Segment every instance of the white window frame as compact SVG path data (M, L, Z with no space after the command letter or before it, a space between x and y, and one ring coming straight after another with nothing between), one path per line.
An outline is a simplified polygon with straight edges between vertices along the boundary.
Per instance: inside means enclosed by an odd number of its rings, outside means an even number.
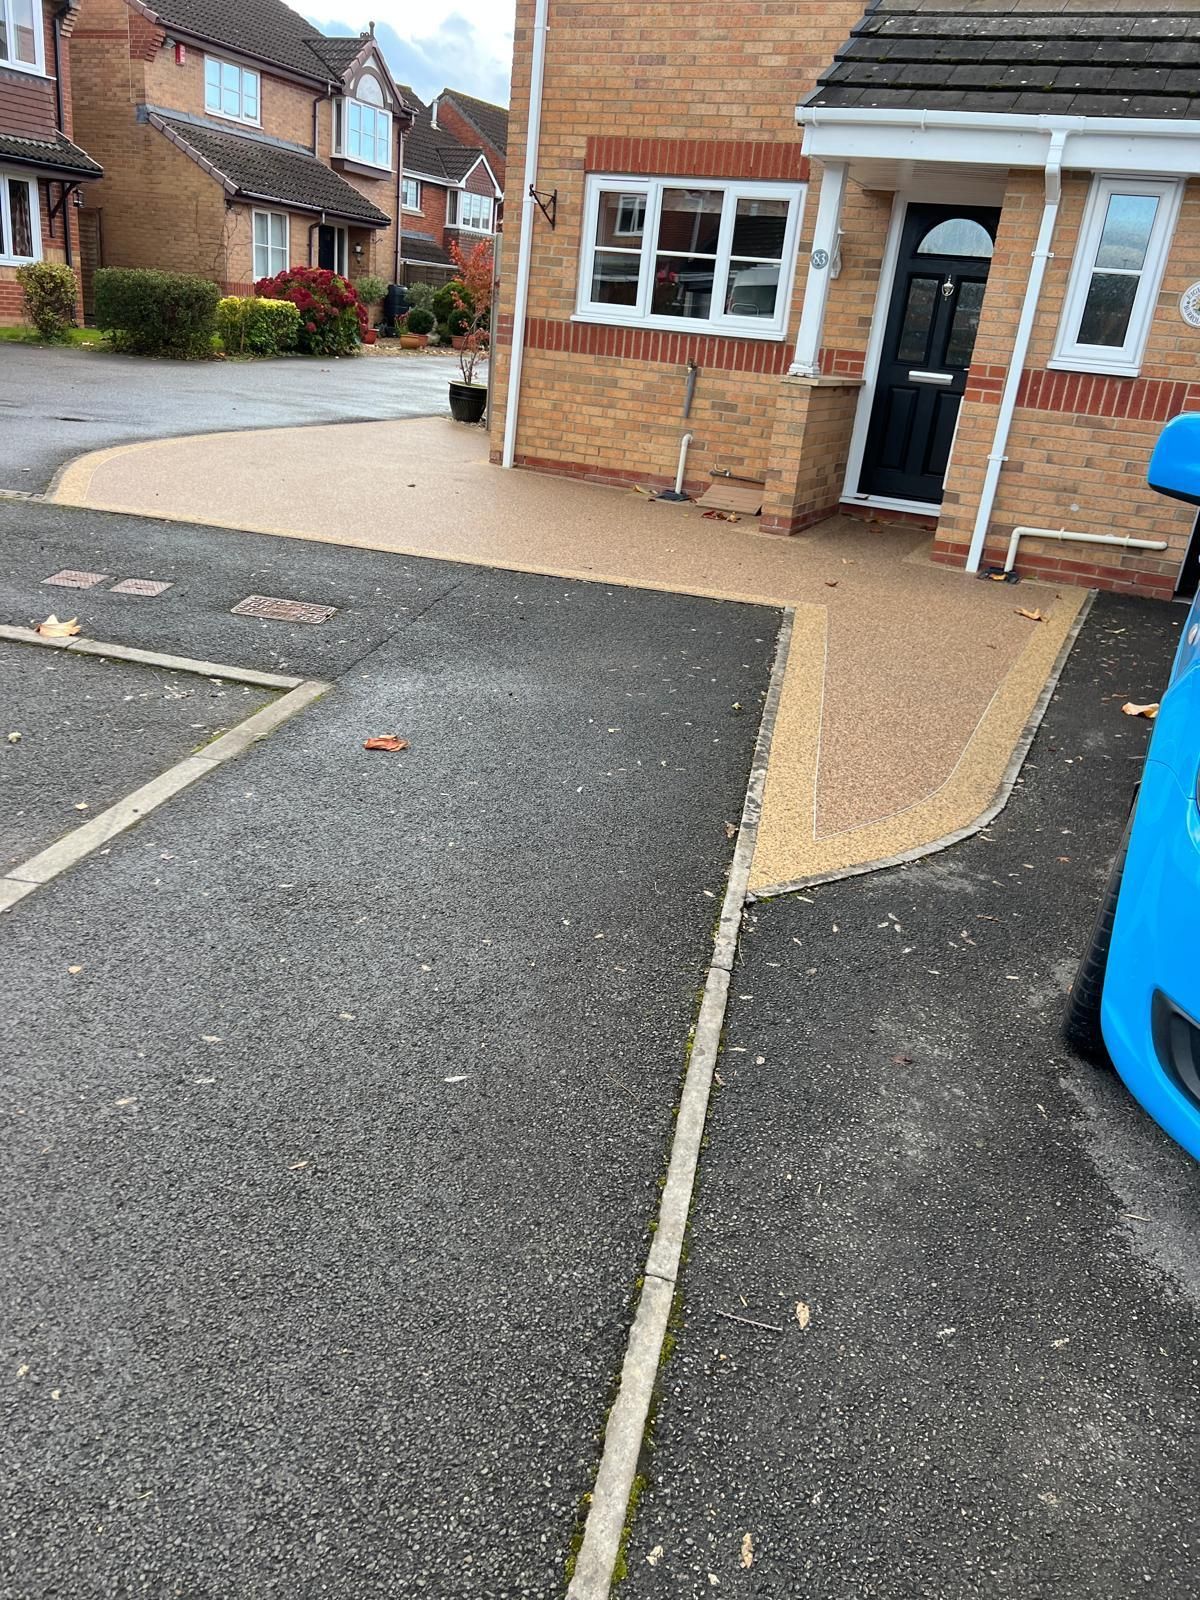
M337 147L334 153L342 158L383 171L390 171L393 163L393 122L392 113L385 107L349 95L341 97L336 124ZM349 149L349 128L351 108L358 108L361 117L364 113L384 119L386 124L387 156L384 162ZM377 134L371 144L376 145L378 138Z
M252 281L273 277L280 271L286 270L291 263L290 238L290 216L285 212L255 208L252 212L251 244L252 248ZM272 254L278 248L270 243L270 218L282 218L284 225L283 263L278 266L271 266ZM267 251L268 268L264 273L258 270L258 252L260 247L256 238L256 223L259 216L267 220L267 244L261 247Z
M401 209L416 213L421 213L422 185L420 180L414 177L404 176L402 180L401 193ZM411 202L404 196L410 189L415 196Z
M0 265L17 266L42 260L42 247L39 184L36 178L24 172L0 167ZM13 241L12 223L9 193L9 180L21 181L27 186L30 198L30 223L34 253L30 255L16 255L8 247Z
M204 58L204 107L206 115L250 126L260 127L262 123L262 77L258 71L226 58L206 54ZM224 88L223 77L226 69L237 72L239 76L238 85L239 107L244 108L246 101L246 78L252 78L255 83L255 116L246 115L243 108L236 114L223 110ZM215 65L218 72L218 105L215 109L209 103L209 64Z
M1052 356L1048 364L1050 368L1136 377L1140 370L1179 213L1183 188L1181 179L1096 174L1093 179L1083 214ZM1098 270L1095 265L1110 200L1116 194L1156 196L1159 203L1141 269L1121 269L1124 275L1140 278L1124 341L1121 347L1080 344L1077 337L1094 274Z
M494 228L495 202L493 197L464 190L456 190L451 192L454 198L454 220L450 225L463 231L478 233L482 235L492 235ZM474 206L487 207L487 218L485 226L474 222L462 220L464 202L472 202Z
M0 67L7 69L45 76L44 30L42 0L33 0L34 43L35 59L32 63L6 57L0 59ZM12 0L0 0L0 19L4 20L6 37L10 40L15 34Z
M615 325L653 328L679 333L703 333L781 341L787 334L807 185L679 176L634 179L620 174L588 174L585 187L585 217L574 320ZM774 318L737 316L720 310L706 319L654 315L651 309L654 277L653 266L664 190L678 188L694 188L721 192L723 197L711 305L723 307L727 288L733 220L737 201L744 199L787 199L789 208L780 263L780 285ZM615 306L590 299L601 193L614 192L624 198L645 195L646 202L637 301L633 306Z

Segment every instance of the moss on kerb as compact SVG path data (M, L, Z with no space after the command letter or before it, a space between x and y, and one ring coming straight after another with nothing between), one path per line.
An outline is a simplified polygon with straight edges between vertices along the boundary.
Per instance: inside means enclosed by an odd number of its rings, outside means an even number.
M628 1576L628 1561L627 1557L628 1543L631 1536L638 1506L645 1490L648 1486L648 1479L640 1471L634 1478L629 1497L626 1519L613 1569L612 1582L617 1585Z

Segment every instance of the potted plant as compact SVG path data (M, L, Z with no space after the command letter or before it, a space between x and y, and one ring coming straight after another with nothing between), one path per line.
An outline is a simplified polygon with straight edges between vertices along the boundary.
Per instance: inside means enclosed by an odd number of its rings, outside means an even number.
M431 311L416 306L404 317L400 340L401 348L414 349L427 345L429 336L435 325L435 319Z
M462 380L449 382L450 413L456 421L477 424L482 420L487 404L487 385L475 381L476 368L481 359L485 360L492 294L493 259L490 241L480 241L468 252L463 251L456 240L450 243L450 254L458 273L458 283L451 285L454 319L460 321L462 331L455 338Z

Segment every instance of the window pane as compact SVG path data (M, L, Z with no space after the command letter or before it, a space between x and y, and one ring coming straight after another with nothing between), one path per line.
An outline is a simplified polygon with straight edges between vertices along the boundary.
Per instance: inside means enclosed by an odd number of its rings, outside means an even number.
M382 106L384 102L381 88L375 79L369 76L364 76L360 81L357 87L357 98L376 106Z
M951 218L939 223L924 236L917 248L917 253L977 259L990 259L993 254L993 242L987 231L979 222L969 218Z
M221 72L220 63L208 58L205 63L205 101L206 109L219 111L221 107Z
M731 249L734 256L768 258L775 260L782 258L790 202L780 199L748 199L737 200Z
M243 115L252 120L257 120L258 114L258 93L259 81L257 73L243 72L242 77Z
M603 192L599 195L596 240L600 246L616 241L625 248L635 245L640 241L645 219L645 196L638 194L619 194L615 192Z
M269 218L271 245L286 253L287 229L287 218L281 214L271 214Z
M1095 264L1096 268L1112 268L1138 271L1143 266L1159 202L1158 197L1151 195L1113 194L1110 198Z
M658 251L664 254L694 255L699 253L714 254L717 248L723 200L721 191L668 188L663 191L662 205L657 244Z
M594 302L617 305L634 306L637 300L640 263L640 255L635 252L597 251L595 255L590 299Z
M256 212L253 217L253 227L254 241L256 245L265 245L268 239L269 219L267 214Z
M733 315L775 317L780 274L779 264L732 261L730 267L725 311Z
M977 334L985 285L981 282L968 280L960 283L945 358L945 366L965 368L969 367Z
M12 59L28 64L36 64L36 47L35 0L11 0L11 13L13 28L10 50Z
M713 257L682 255L660 255L656 256L652 305L652 314L706 320L710 317L715 264Z
M934 310L939 288L939 279L919 277L911 280L896 355L897 361L919 363L926 360Z
M1139 276L1096 272L1092 278L1079 328L1078 344L1120 348L1125 344L1130 317L1140 280Z
M18 257L31 257L35 255L30 194L30 184L23 180L9 179L9 204L13 242L13 254Z

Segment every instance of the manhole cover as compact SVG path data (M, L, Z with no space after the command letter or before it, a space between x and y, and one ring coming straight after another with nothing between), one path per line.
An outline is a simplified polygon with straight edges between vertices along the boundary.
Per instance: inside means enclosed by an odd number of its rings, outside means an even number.
M125 594L154 597L160 595L172 586L172 582L129 578L114 584L109 592L115 594Z
M64 569L43 580L44 584L81 589L89 588L108 580L110 575L69 569Z
M275 620L313 624L323 623L335 614L338 608L274 597L251 595L232 608L232 614Z

